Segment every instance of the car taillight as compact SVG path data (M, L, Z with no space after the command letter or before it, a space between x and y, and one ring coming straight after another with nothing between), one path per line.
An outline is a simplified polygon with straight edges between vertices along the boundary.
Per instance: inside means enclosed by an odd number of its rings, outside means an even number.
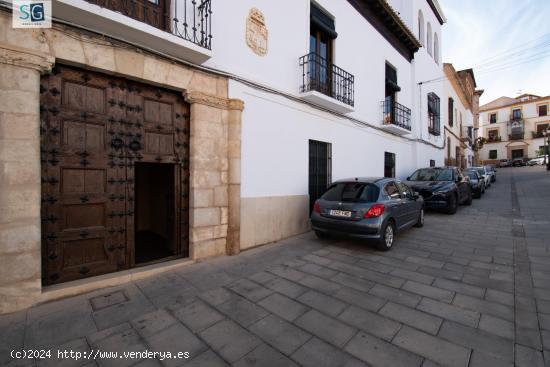
M314 209L313 207L314 212L319 213L321 213L321 210L320 205L318 201L317 200L314 204Z
M382 204L373 204L375 205L371 206L369 210L365 213L364 218L373 218L378 217L383 214L385 210L385 206Z

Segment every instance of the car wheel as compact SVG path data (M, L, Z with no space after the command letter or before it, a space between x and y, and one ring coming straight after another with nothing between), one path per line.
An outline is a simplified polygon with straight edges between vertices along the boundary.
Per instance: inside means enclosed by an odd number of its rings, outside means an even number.
M464 201L464 205L469 206L472 204L472 193L470 189L469 192L469 193L467 198L465 202Z
M382 236L377 245L378 250L387 251L391 249L393 245L395 237L395 226L392 221L388 221L381 230Z
M326 239L330 237L327 233L322 232L318 231L315 231L315 235L316 235L318 239Z
M419 214L418 219L415 225L414 226L419 228L424 226L424 208L422 207Z
M481 187L477 189L475 193L475 197L474 195L473 198L480 199L482 195L482 189Z
M449 199L446 211L449 214L455 214L457 210L458 204L458 202L456 194L452 194L450 198Z

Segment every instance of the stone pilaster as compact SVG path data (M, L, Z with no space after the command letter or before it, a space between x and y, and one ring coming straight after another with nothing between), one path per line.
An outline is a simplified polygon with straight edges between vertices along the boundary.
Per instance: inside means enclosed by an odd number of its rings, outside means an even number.
M185 93L185 100L191 104L190 167L190 257L195 259L224 254L237 254L240 248L239 242L240 182L240 112L243 107L242 101L228 99L195 91Z
M52 57L38 52L0 43L0 234L0 314L17 310L31 305L40 297L41 289L40 181L40 129L39 96L40 74L51 69L54 61Z
M229 195L228 229L227 238L227 254L232 255L237 255L240 251L240 218L241 194L241 118L244 105L242 101L238 100L230 100L229 109L227 113L228 135L228 149L229 171L228 191Z

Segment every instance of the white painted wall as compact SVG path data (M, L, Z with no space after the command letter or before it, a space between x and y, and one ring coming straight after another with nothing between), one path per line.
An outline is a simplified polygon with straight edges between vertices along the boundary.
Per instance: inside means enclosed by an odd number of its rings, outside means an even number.
M244 101L246 106L242 116L241 193L243 197L302 195L308 195L308 152L310 139L332 143L332 180L350 177L365 176L384 176L384 151L396 153L396 177L405 178L417 168L411 153L415 144L370 128L360 127L344 119L291 100L255 89L231 80L230 85L231 95Z
M416 53L414 62L410 63L393 48L380 33L346 1L318 0L315 2L333 17L338 36L334 42L334 63L355 76L355 110L349 116L379 127L382 117L380 104L384 97L385 62L389 62L397 69L400 91L397 96L398 102L412 109L412 134L405 139L377 130L358 126L352 122L278 95L258 90L235 81L230 82L229 97L242 99L245 103L242 130L242 197L297 195L308 195L308 139L332 143L332 179L360 176L383 176L384 151L396 153L396 175L404 179L420 166L428 166L433 158L438 166L444 164L443 138L429 135L427 117L427 93L434 91L441 99L441 131L445 118L443 82L425 84L419 87L418 82L443 77L442 62L436 63L423 48ZM297 97L303 77L298 59L309 52L309 22L310 0L272 2L260 0L242 0L237 2L216 2L214 10L216 14L213 45L214 56L204 65L221 69ZM260 57L247 47L245 37L246 21L249 11L253 6L264 14L269 35L267 56ZM425 19L431 22L433 31L438 33L441 48L441 27L425 0L400 1L396 9L415 34L418 9L423 9ZM422 139L430 144L415 142L410 139Z
M468 107L463 104L458 92L454 88L450 80L445 79L444 83L445 89L444 101L442 102L442 106L445 110L445 119L444 124L447 129L451 130L453 134L446 132L445 141L445 157L448 157L447 141L446 137L450 137L450 158L456 159L456 147L462 145L462 144L459 138L461 135L461 128L464 129L463 136L467 134L466 128L469 126L473 126L473 113ZM464 154L468 167L472 161L473 163L473 151L467 142L467 146L464 150ZM448 99L453 98L453 126L449 126L449 118Z
M415 55L413 63L413 76L412 83L415 90L415 100L414 104L415 136L418 138L429 142L438 148L428 145L418 146L417 152L417 166L425 166L430 159L435 159L438 166L444 164L444 142L443 125L446 119L446 113L444 97L443 63L440 59L437 64L432 56L428 54L426 47L421 47ZM426 1L420 0L415 0L411 2L412 4L412 15L411 19L414 33L419 38L419 28L418 15L420 10L422 11L424 20L424 35L423 44L426 45L427 39L426 35L428 22L430 23L432 31L438 34L439 44L440 51L442 46L442 41L441 26ZM440 110L441 136L435 136L428 133L428 120L427 95L432 92L439 96L441 105Z
M204 65L218 68L293 95L298 96L302 78L302 69L299 65L299 58L309 53L309 27L310 1L304 0L271 2L259 0L240 0L237 6L236 2L224 1L215 3L215 22L213 46L214 56ZM355 111L349 116L373 123L379 124L382 118L380 104L384 99L385 62L390 62L397 70L399 83L402 89L398 94L397 99L399 103L411 108L413 100L413 88L411 84L411 64L402 56L346 1L322 0L315 2L335 18L335 25L338 36L334 41L334 64L355 76ZM264 15L269 33L268 44L268 54L262 57L255 54L246 44L245 36L246 20L249 10L254 7L258 8Z

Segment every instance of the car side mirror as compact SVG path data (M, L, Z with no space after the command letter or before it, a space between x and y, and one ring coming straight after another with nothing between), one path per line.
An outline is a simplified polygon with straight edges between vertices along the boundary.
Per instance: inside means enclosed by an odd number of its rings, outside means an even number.
M410 177L407 177L406 180L409 181L410 181Z
M420 198L420 194L418 192L414 192L413 198L416 200Z

